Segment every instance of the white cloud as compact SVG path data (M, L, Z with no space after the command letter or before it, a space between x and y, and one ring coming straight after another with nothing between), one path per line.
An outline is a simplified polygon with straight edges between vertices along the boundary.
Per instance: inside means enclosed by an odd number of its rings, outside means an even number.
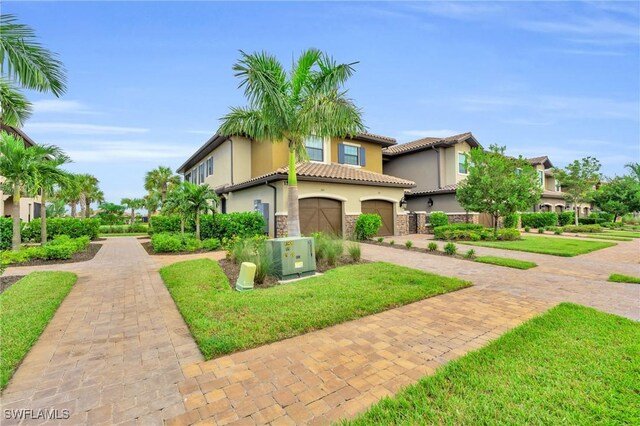
M159 160L172 159L185 159L193 153L193 147L173 144L164 144L136 141L87 141L85 142L75 141L76 148L66 150L66 152L72 159L75 163L99 163L116 161L121 162L135 161L136 162L155 162Z
M436 130L410 130L400 131L403 136L416 138L416 139L420 138L429 137L446 137L464 133L460 131L447 129L440 129Z
M35 122L26 124L25 129L28 133L64 133L78 135L107 135L130 134L139 134L149 132L148 128L126 127L99 125L75 123L53 122Z
M46 113L62 113L85 114L89 114L93 113L87 106L80 102L75 100L68 100L54 99L52 100L41 100L32 102L33 106L33 111L35 114Z

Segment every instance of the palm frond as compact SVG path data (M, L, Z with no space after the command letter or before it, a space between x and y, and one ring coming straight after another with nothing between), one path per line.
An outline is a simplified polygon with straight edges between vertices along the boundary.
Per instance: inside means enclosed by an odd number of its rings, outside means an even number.
M248 107L232 107L229 113L222 118L222 124L217 132L224 136L244 135L258 141L262 141L279 142L285 140L285 135L282 131L284 127L278 122L279 117L266 114L261 110L252 109Z
M251 106L262 108L269 108L280 114L284 114L287 108L286 95L287 80L285 71L279 61L273 56L265 52L261 52L250 54L240 51L241 55L241 59L233 66L233 70L236 71L235 76L241 79L239 87L244 89L245 95Z
M0 122L15 127L22 127L25 121L30 117L32 109L32 105L22 94L19 90L10 83L4 79L0 77Z
M303 91L307 90L311 82L310 76L312 75L312 69L318 62L322 56L322 52L317 49L311 48L302 53L292 68L290 79L291 89L291 97L295 103L299 99L300 95Z
M338 137L353 136L366 129L361 118L362 113L360 109L355 106L352 100L346 97L346 92L341 92L334 90L328 93L316 93L306 98L298 115L298 119L299 131L303 132L307 135L313 134L317 136L326 137Z
M0 15L0 71L10 79L18 81L23 87L43 92L50 91L58 97L66 91L66 77L63 65L56 55L41 45L37 40L34 32L30 27L16 22L15 15Z
M345 84L348 79L352 76L355 71L354 67L358 62L347 63L343 64L338 64L334 59L327 55L322 55L318 62L319 70L313 74L313 87L314 91L319 91L323 92L337 90Z

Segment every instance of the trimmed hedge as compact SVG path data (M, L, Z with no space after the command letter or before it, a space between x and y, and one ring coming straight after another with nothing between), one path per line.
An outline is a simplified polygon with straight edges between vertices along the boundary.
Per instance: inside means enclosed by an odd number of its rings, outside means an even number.
M132 225L101 225L99 228L99 234L111 234L115 233L119 234L126 233L141 233L148 232L149 228L148 225L140 223L135 223Z
M0 251L11 249L13 231L12 233L12 222L11 218L0 217Z
M262 215L257 212L236 212L232 213L208 215L202 215L200 218L200 231L202 239L216 238L220 240L236 237L243 238L252 237L258 235L263 235L266 224ZM159 215L150 217L149 234L152 235L159 233L180 233L180 218L177 216L163 216ZM194 219L186 221L185 228L185 232L194 232L195 228Z
M518 213L514 213L504 217L504 221L503 224L504 228L516 228L518 227L519 217L520 217Z
M361 240L367 240L371 238L377 234L379 230L382 225L382 220L379 214L370 214L362 213L358 218L356 222L355 229L355 235L356 239Z
M149 234L152 235L156 233L164 233L179 232L181 231L180 224L181 224L180 217L176 216L166 216L159 215L155 216L151 216L149 222ZM191 224L188 220L185 226L185 231L192 231Z
M575 221L575 212L571 211L564 211L558 215L558 225L561 226L569 225L574 223Z
M441 231L439 232L444 240L464 240L469 241L492 240L517 240L521 237L520 233L517 229L511 228L498 229L495 235L493 229L485 228L479 229L458 229ZM447 228L446 227L438 227L440 228Z
M588 233L600 233L604 229L600 225L596 224L590 224L586 225L580 225L576 226L574 225L570 225L563 227L564 232Z
M71 238L77 238L86 236L93 240L97 238L99 233L100 219L56 218L49 218L47 221L47 239L51 240L60 235L65 235ZM40 234L41 222L39 218L24 224L22 231L22 241L40 241Z
M214 238L197 241L194 234L187 234L183 235L179 234L161 233L156 233L151 238L151 245L155 253L193 252L201 249L210 250L215 250L221 247L219 239Z
M450 232L463 230L466 231L474 231L479 232L489 229L479 224L467 223L459 223L448 225L438 226L434 228L434 237L437 239L445 239L445 233Z
M556 226L558 223L558 214L554 212L526 212L521 214L521 226L528 226L532 228L541 228L551 226Z
M447 214L441 211L435 211L430 213L429 218L429 222L433 228L441 226L444 226L449 224L449 219Z
M43 246L29 247L24 247L17 251L6 251L2 253L2 262L5 264L12 264L26 262L33 259L52 260L62 260L69 259L75 253L85 250L89 244L90 240L88 236L83 236L76 238L71 238L65 235L59 235Z

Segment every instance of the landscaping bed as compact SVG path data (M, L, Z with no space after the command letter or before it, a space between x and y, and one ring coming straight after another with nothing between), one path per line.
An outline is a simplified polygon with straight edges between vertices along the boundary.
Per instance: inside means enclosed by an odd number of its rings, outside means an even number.
M313 277L288 284L256 289L248 292L233 292L226 275L217 262L210 259L199 259L175 263L159 270L163 280L206 359L284 339L393 308L433 296L468 287L471 283L459 279L440 276L413 269L381 262L344 266L329 270L321 276Z
M396 396L382 400L356 419L342 423L352 425L516 424L640 424L640 416L637 401L640 384L638 376L639 361L640 323L582 306L564 303L523 324L477 351L472 352L437 369L434 375L426 377L399 392Z
M508 250L512 250L536 253L567 257L571 257L617 245L617 243L582 239L526 236L519 240L511 241L463 241L462 244L494 248Z
M46 265L82 262L93 259L98 252L102 248L102 244L94 243L89 243L88 240L75 243L71 242L65 242L58 245L54 244L56 240L47 244L48 248L41 246L24 247L18 252L5 251L0 253L0 257L3 263L7 266L17 266L15 267ZM59 240L61 237L55 237Z
M171 255L182 255L191 254L204 253L214 251L219 251L222 249L214 250L209 250L201 248L201 249L188 250L165 252L155 252L152 246L151 241L140 241L140 243L149 255L160 255L164 256ZM147 238L139 238L139 240L143 240Z
M19 280L25 276L17 275L13 275L15 276L0 276L0 294L10 287L12 285Z

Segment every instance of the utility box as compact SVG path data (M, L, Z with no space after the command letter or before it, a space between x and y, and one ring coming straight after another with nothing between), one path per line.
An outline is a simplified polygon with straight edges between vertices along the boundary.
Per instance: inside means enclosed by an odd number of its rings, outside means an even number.
M288 237L267 240L267 253L272 256L274 264L274 272L277 277L281 279L288 279L311 275L315 274L316 266L315 258L314 239L309 237Z

